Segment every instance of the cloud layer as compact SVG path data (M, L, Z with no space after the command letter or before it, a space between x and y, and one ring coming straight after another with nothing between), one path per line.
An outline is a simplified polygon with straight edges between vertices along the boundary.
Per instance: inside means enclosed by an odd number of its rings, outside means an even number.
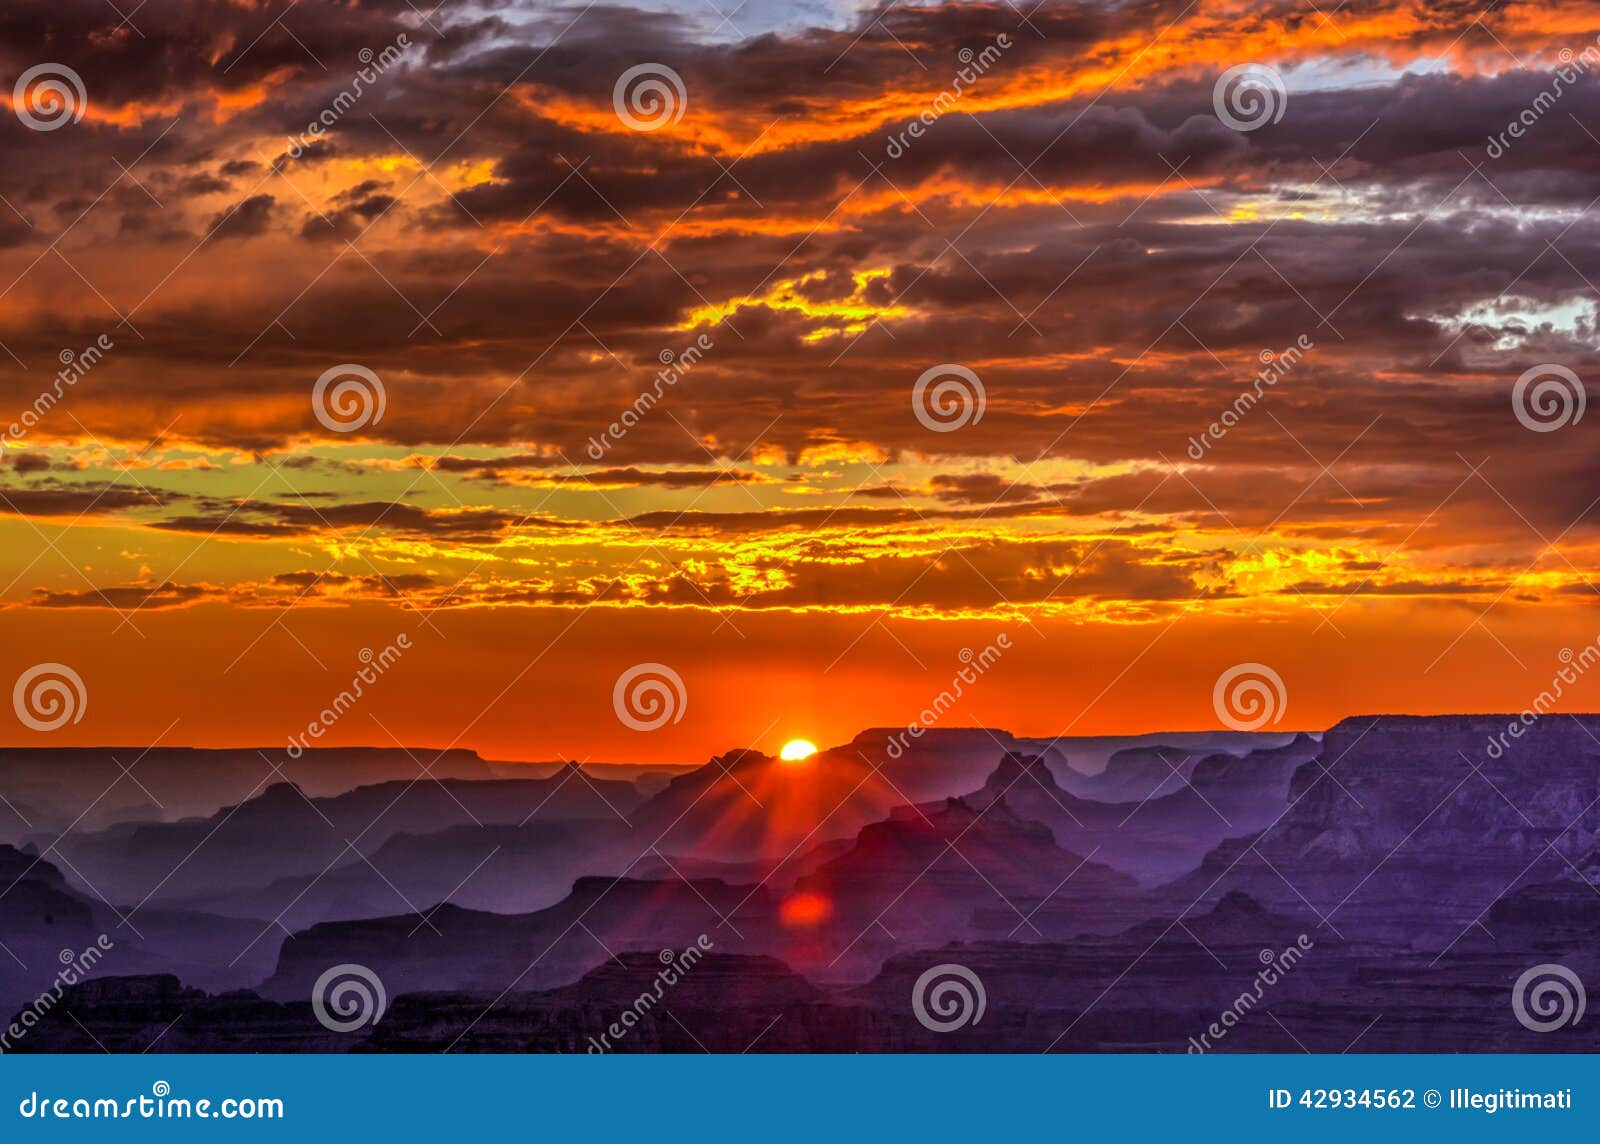
M8 161L0 170L0 413L9 423L0 489L10 609L165 611L384 605L411 619L462 609L691 609L721 620L745 612L1124 626L1168 624L1195 611L1325 634L1355 601L1387 609L1399 631L1423 608L1465 608L1463 625L1538 608L1581 618L1595 599L1596 421L1567 408L1600 373L1595 310L1600 269L1600 18L1591 5L1352 3L1327 13L1302 3L941 3L861 11L774 5L723 20L611 6L233 3L211 0L144 6L123 21L99 0L19 0L0 11L4 84L45 61L82 79L82 118L39 131L20 112L0 119Z

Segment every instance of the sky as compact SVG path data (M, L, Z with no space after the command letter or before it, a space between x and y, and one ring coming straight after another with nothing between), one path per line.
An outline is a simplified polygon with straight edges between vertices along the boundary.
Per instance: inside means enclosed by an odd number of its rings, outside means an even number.
M1239 664L1275 682L1270 727L1317 729L1362 712L1519 711L1596 639L1600 414L1581 415L1599 369L1600 10L1583 3L894 3L656 0L645 6L428 1L15 0L0 9L0 146L0 683L18 681L6 744L278 745L307 728L385 647L395 651L317 743L476 749L494 758L681 762L801 736L826 744L917 719L986 647L1008 644L937 722L1078 735L1231 726L1213 685ZM29 671L71 681L69 719L22 718ZM660 727L619 698L618 680L640 664L667 681ZM1574 677L1562 704L1595 709L1600 692Z

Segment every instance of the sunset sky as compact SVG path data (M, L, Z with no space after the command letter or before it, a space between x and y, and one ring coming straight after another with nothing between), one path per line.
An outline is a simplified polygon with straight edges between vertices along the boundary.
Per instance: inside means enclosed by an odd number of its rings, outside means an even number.
M327 743L474 748L494 758L682 761L802 735L825 745L913 718L999 632L1014 645L945 721L1039 735L1217 728L1212 682L1241 661L1270 665L1287 686L1282 728L1319 729L1356 712L1518 711L1600 630L1600 411L1577 417L1583 384L1599 378L1600 8L1591 3L954 2L861 8L842 0L662 0L641 6L415 0L10 0L0 8L0 148L0 674L5 687L37 663L67 664L85 681L83 719L45 734L8 719L5 744L282 745L403 632L413 645L327 737ZM680 721L641 733L613 712L613 682L641 662L668 665L685 683ZM1273 359L1283 371L1224 433L1206 435ZM82 80L41 94L16 81L42 63ZM382 414L327 402L382 387ZM68 385L55 372L93 345L93 366ZM1600 708L1600 686L1583 681L1567 708ZM649 88L633 104L620 79L640 66ZM691 364L669 385L657 373L694 346ZM647 393L637 424L609 431Z

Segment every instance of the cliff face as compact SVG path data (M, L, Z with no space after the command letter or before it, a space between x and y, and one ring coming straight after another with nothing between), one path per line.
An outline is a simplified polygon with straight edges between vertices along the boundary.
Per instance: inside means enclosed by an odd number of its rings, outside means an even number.
M1243 755L1282 746L1296 737L1292 732L1252 732L1208 731L1204 732L1167 732L1128 737L1065 737L1058 739L1018 739L1015 749L1024 754L1047 754L1047 750L1063 752L1072 765L1056 767L1056 757L1049 760L1062 786L1075 795L1098 802L1136 802L1174 792L1184 781L1172 775L1175 767L1185 779L1197 761L1210 755Z
M359 786L418 776L419 767L411 753L401 748L315 748L292 759L283 748L215 750L155 746L122 748L0 748L0 791L15 804L27 803L26 825L21 821L0 823L3 831L55 835L70 829L95 830L123 821L160 821L207 815L245 800L280 776L296 784L311 797L332 796ZM485 779L492 777L490 767L472 751L455 749L428 755L430 773L437 778ZM135 780L123 775L117 759L126 764L134 760Z
M110 898L140 901L156 887L155 902L195 901L297 875L317 875L334 863L360 862L357 852L371 856L388 840L404 834L435 833L455 826L486 827L567 821L617 822L640 803L633 784L577 777L567 769L545 779L468 781L460 780L387 782L358 788L332 797L314 797L290 783L275 783L253 797L205 817L176 822L125 824L104 831L69 835L55 842L57 852ZM404 904L391 894L388 907ZM203 860L187 860L203 850Z
M931 729L912 739L901 729L865 731L849 744L797 761L786 761L749 750L731 752L677 778L643 807L635 819L666 852L722 862L780 861L826 840L851 837L864 826L888 817L897 807L959 793L979 783L1014 740L1007 732L981 729Z
M464 908L505 913L527 913L560 902L579 876L619 873L638 850L630 829L622 821L534 822L519 825L460 825L424 834L401 833L387 839L370 854L370 863L350 855L347 863L309 874L292 875L255 885L211 891L176 900L173 905L229 916L278 919L285 928L299 930L324 921L375 918L449 901Z
M320 974L331 965L357 963L375 970L393 996L406 992L520 988L547 988L571 982L615 953L632 950L684 949L705 935L719 946L733 939L727 922L741 908L759 910L765 900L759 888L731 887L719 881L650 880L582 877L558 905L527 915L503 915L443 906L427 911L426 922L416 914L320 924L283 940L277 969L261 988L264 995L284 999L306 997Z
M668 872L656 879L580 877L562 902L523 916L495 914L444 906L429 912L427 925L414 914L320 924L284 940L277 969L262 989L268 997L300 997L326 966L350 962L370 966L397 990L476 990L515 981L524 989L570 982L608 956L643 949L683 948L705 933L720 952L773 956L824 980L868 979L887 955L925 943L980 936L1037 939L1049 931L1030 917L1043 912L1074 934L1109 916L1121 917L1139 894L1133 878L1057 846L1048 827L1018 817L1002 804L979 810L953 798L938 807L906 808L861 829L854 841L786 889Z
M1150 782L1146 796L1133 803L1107 803L1079 797L1058 785L1054 770L1038 757L1011 753L1002 759L981 790L967 797L974 805L985 806L1003 797L1021 816L1047 824L1060 844L1131 875L1146 885L1154 885L1192 870L1210 850L1227 838L1250 832L1276 819L1288 804L1290 779L1298 767L1318 755L1319 743L1303 734L1282 747L1252 751L1245 755L1213 754L1191 759L1181 769L1182 755L1161 759L1162 770L1171 778L1181 770L1185 777L1170 794L1156 795L1167 784Z
M1513 1013L1509 995L1529 950L1511 917L1534 902L1507 908L1498 941L1468 941L1439 957L1384 943L1347 941L1233 893L1207 912L1149 920L1123 933L1069 942L970 941L905 952L889 958L871 980L858 986L820 987L775 958L710 953L669 981L655 953L623 953L559 988L410 993L394 998L379 1023L346 1034L330 1033L316 1021L307 997L272 1002L247 991L209 996L167 977L103 980L75 990L18 1048L32 1052L98 1051L95 1040L114 1052L360 1051L365 1052L1042 1052L1390 1052L1435 1051L1593 1052L1600 1049L1600 1026L1585 1020L1545 1034L1526 1029ZM1574 919L1588 909L1559 957L1583 975L1594 974L1600 911L1573 903ZM965 997L941 1002L929 991L928 974L953 965L965 974ZM966 1015L941 1032L918 1016L926 1016Z
M11 956L0 955L0 1004L8 1013L56 988L62 967L72 963L79 978L87 974L141 974L167 970L203 988L227 988L261 980L275 958L275 943L260 940L269 923L156 908L120 908L79 891L67 881L52 861L31 851L0 845L0 937ZM92 965L82 961L81 954L97 946Z
M827 917L805 943L827 951L813 958L788 944L774 950L798 966L861 979L872 974L886 952L958 938L1015 936L1034 941L1047 932L1033 917L1048 904L1054 917L1072 915L1076 933L1138 896L1133 878L1057 845L1049 827L1016 814L1002 799L979 807L963 799L950 799L942 804L903 809L885 821L862 828L853 847L798 881L780 911L780 923L790 903L814 901L826 907Z
M664 797L614 827L591 821L577 834L471 824L389 839L378 864L457 902L311 925L281 942L269 921L146 908L97 970L121 975L74 988L23 1048L143 1050L164 1030L164 1051L583 1051L605 1034L607 1051L1128 1051L1182 1051L1207 1033L1206 1051L1600 1050L1592 1019L1544 1035L1527 1030L1510 1005L1512 984L1531 967L1555 962L1591 984L1600 973L1600 717L1552 716L1504 741L1505 718L1363 718L1265 750L1210 753L1192 763L1182 788L1132 803L1095 802L1063 789L1050 759L1008 751L969 794L872 811L895 792L863 786L872 769L834 756L792 765L744 751L676 781ZM0 846L0 923L6 943L42 966L117 920L34 855ZM384 982L391 1008L377 1027L332 1035L312 1016L312 985L331 965L366 965ZM919 1020L910 997L930 968L957 964L983 983L983 1020L946 1035ZM351 911L377 892L354 863L317 884L290 880L277 889L316 911ZM704 939L709 953L619 1039L610 1025L658 980L660 952L686 949ZM508 914L461 907L461 881L470 874L477 894L541 894L571 869L586 870L547 908ZM635 857L665 813L712 831L704 854L692 829L687 855L663 848ZM806 836L787 863L716 858ZM1305 953L1263 993L1259 970L1293 945ZM855 825L844 839L827 840L817 827L834 805ZM32 996L0 957L0 1000ZM1249 991L1249 1003L1221 1037L1207 1031ZM483 846L516 858L483 862Z
M0 1004L8 1013L52 984L59 966L58 955L64 949L76 952L93 943L99 932L91 905L69 889L57 867L31 852L0 844L0 937L9 953L0 952Z
M1328 919L1341 929L1420 941L1450 940L1517 886L1554 879L1582 881L1581 867L1600 843L1600 716L1550 716L1537 723L1495 758L1488 744L1507 726L1505 717L1369 717L1344 720L1325 735L1319 758L1295 771L1286 812L1257 835L1228 840L1207 855L1200 869L1168 887L1168 902L1211 900L1230 889L1242 889L1265 902Z

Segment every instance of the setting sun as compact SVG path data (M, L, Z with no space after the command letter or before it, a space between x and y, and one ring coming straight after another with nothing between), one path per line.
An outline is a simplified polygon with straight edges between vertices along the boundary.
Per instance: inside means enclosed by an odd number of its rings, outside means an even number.
M799 761L810 757L817 753L818 749L814 743L804 739L793 739L784 744L780 752L780 758L785 761Z

